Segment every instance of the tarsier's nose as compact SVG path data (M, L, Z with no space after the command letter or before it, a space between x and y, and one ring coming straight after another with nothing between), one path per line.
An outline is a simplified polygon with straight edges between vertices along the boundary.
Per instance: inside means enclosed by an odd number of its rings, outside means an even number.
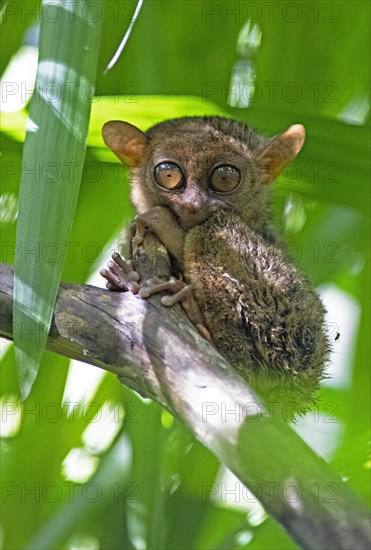
M202 211L204 204L204 198L201 193L199 189L195 189L190 185L183 197L183 205L186 211L189 215L193 215L198 214Z
M194 199L186 202L182 204L181 212L179 212L180 216L182 220L182 226L187 229L189 229L197 225L203 221L205 214L204 203L199 199Z
M194 200L189 202L184 206L189 214L198 214L201 212L202 208L202 204L201 200Z

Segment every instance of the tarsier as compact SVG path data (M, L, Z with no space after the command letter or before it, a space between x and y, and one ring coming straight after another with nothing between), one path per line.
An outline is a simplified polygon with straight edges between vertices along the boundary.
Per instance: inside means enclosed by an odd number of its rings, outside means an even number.
M115 254L107 269L101 271L110 290L130 290L144 297L167 289L169 295L162 298L162 303L168 306L180 301L191 320L201 333L213 343L234 369L264 396L281 404L294 403L295 412L304 412L312 401L322 378L329 348L324 326L324 307L307 280L290 259L283 246L269 228L268 184L275 180L284 167L294 159L303 146L305 135L304 127L297 123L273 138L264 137L241 122L226 118L205 116L180 118L163 122L144 132L126 122L110 121L103 126L103 136L106 144L131 169L131 200L137 212L135 240L140 244L146 227L157 236L169 252L174 276L167 282L154 280L142 286L129 258Z

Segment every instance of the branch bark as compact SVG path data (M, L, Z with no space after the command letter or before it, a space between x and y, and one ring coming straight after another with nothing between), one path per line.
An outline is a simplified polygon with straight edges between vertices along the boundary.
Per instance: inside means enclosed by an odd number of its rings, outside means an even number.
M87 285L74 285L62 283L60 288L46 348L62 355L94 365L117 375L121 382L145 396L155 400L184 422L198 439L228 466L301 546L309 549L368 549L370 545L369 516L364 505L334 471L320 458L279 418L273 418L272 407L262 402L212 346L198 334L179 307L166 308L160 304L160 295L144 300L128 292L115 293ZM136 266L142 280L155 276L167 278L170 274L170 265L166 251L153 235L147 234L143 246L135 250ZM13 338L12 311L13 272L11 266L0 263L0 335L9 339Z

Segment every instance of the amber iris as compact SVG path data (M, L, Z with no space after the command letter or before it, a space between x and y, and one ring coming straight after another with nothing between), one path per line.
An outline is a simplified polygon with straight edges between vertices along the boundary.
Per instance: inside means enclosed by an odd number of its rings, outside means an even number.
M155 168L154 173L155 180L158 185L163 188L171 190L176 189L182 186L184 179L183 174L180 168L177 164L169 162L165 162L160 164Z
M229 192L233 190L237 187L239 183L241 178L241 174L239 170L235 167L231 165L223 165L215 168L212 172L210 176L209 182L210 188L216 192L221 193L225 193Z

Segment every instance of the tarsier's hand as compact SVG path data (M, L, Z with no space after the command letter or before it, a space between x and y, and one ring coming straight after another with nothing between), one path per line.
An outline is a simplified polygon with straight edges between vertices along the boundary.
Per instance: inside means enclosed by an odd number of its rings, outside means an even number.
M146 227L155 234L164 245L168 252L174 256L181 266L183 262L183 249L186 232L180 226L175 216L171 210L164 206L155 206L143 214L136 216L136 233L134 237L134 243L139 245L143 240Z
M134 270L132 261L126 261L118 253L114 253L108 264L108 269L103 269L99 272L107 281L106 286L108 290L125 291L130 291L134 294L138 294L144 298L165 291L169 291L171 295L164 296L161 300L162 304L168 307L180 302L187 316L203 337L212 342L211 336L205 325L205 321L194 297L192 288L184 282L181 277L177 279L172 276L168 282L156 278L146 282L143 287L139 282L139 274ZM154 207L143 215L137 216L130 226L130 237L136 245L140 245L144 239L146 228L154 232L167 248L176 258L181 257L185 231L181 229L171 211L165 207ZM165 233L163 229L164 225L167 229Z
M163 243L167 250L175 256L177 260L181 263L182 250L185 234L184 230L182 230L171 211L166 207L157 206L151 209L142 215L138 215L129 227L128 239L138 246L143 242L145 234L146 228L153 232ZM106 286L108 290L123 291L131 291L134 295L140 291L139 274L135 271L131 260L124 260L119 253L114 253L111 260L108 263L108 269L103 269L99 272L107 281ZM133 254L130 252L129 257Z
M132 248L131 244L134 239L137 239L139 243L143 241L144 236L143 227L138 225L136 221L132 221L129 226L124 239L131 243L127 248L126 253L130 259L123 259L120 254L116 252L112 254L112 258L107 265L108 269L100 269L100 275L106 279L106 287L108 290L119 291L130 291L134 294L138 294L140 287L139 281L140 277L139 274L135 271L132 260Z
M127 290L133 292L131 293L136 294L140 291L139 274L134 269L131 261L125 261L118 253L114 253L111 260L108 263L108 269L101 269L100 274L107 280L106 287L110 290L123 291Z

